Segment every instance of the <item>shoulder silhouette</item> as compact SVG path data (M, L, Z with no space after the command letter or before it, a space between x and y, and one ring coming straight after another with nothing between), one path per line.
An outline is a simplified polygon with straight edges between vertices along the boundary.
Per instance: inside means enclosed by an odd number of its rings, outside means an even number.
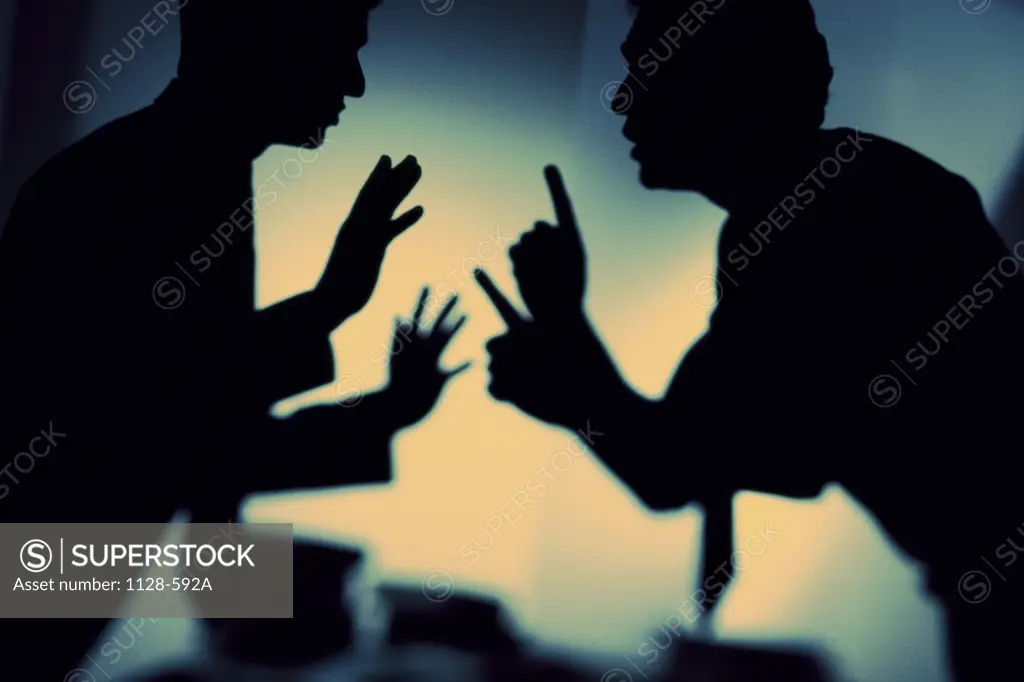
M299 158L315 155L350 99L364 95L365 83L358 52L366 44L369 13L375 2L310 0L255 4L238 0L194 0L181 8L182 49L177 76L153 104L108 124L49 160L22 188L0 242L0 324L4 338L5 452L39 452L34 470L3 485L0 518L5 522L167 522L178 508L188 507L193 522L236 519L242 498L253 492L391 481L391 435L427 416L451 373L437 368L437 360L457 328L422 326L419 313L401 329L416 327L405 343L417 347L392 368L387 388L304 410L283 421L267 416L274 402L331 382L335 377L330 332L365 306L375 287L387 246L422 217L422 207L394 216L423 174L416 159L381 157L341 229L328 265L314 289L256 312L254 226L257 214L278 200L283 184L252 185L252 162L273 144L305 148ZM33 659L40 679L56 679L71 669L104 625L100 620L28 623L5 631L5 646Z
M699 501L707 513L703 577L694 596L702 611L714 607L732 576L716 575L732 556L732 496L738 489L815 498L827 482L839 482L871 510L893 541L927 568L929 586L950 617L950 652L958 681L974 679L991 655L1010 664L1007 621L1021 602L1021 588L1011 589L1000 606L965 605L958 579L1018 523L1020 496L1004 475L967 474L956 458L974 452L1001 463L1006 433L1019 413L1020 349L1024 347L1024 290L1017 247L1009 250L989 222L977 193L965 179L897 143L856 128L822 129L833 71L808 0L719 0L703 2L636 0L633 26L621 49L630 75L612 98L646 189L698 192L730 214L719 236L716 271L687 291L694 303L713 305L708 331L689 349L661 399L641 397L622 379L583 310L583 288L570 273L585 273L583 249L563 191L552 185L559 226L538 223L509 252L528 316L515 310L483 272L477 277L510 329L489 342L492 395L554 425L604 434L592 442L594 452L650 510L672 510Z

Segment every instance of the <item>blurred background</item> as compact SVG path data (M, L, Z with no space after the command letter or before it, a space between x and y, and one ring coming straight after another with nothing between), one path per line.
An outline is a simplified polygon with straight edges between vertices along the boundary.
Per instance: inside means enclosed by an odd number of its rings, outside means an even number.
M254 186L278 181L279 198L258 215L258 306L265 306L314 286L357 191L380 154L418 156L425 176L409 201L426 206L426 217L390 249L379 287L368 307L333 336L339 382L277 405L279 415L356 390L372 390L386 380L385 356L395 315L411 312L421 286L458 294L470 320L445 358L451 366L472 359L474 367L451 384L434 414L393 441L397 480L393 485L252 498L243 521L292 521L300 534L365 545L376 578L496 594L506 601L523 629L554 646L635 658L650 629L678 611L695 588L701 517L697 508L658 517L646 512L591 457L563 455L571 435L545 426L488 397L484 342L504 327L468 275L482 265L508 293L515 291L505 251L518 234L552 213L540 169L549 162L561 166L585 236L591 274L586 307L627 378L652 398L663 391L680 357L705 328L712 298L694 282L711 273L721 212L699 197L642 191L608 93L627 76L618 48L630 25L625 0L387 0L372 14L370 43L361 54L368 84L366 98L352 102L318 154L273 147L254 166ZM1003 236L1011 243L1024 237L1024 7L1020 0L814 0L821 30L829 41L835 73L826 126L850 126L904 143L971 181ZM824 644L835 656L845 678L866 682L947 679L938 611L922 594L922 574L881 536L873 519L841 488L833 486L817 501L799 502L748 493L737 496L737 544L751 552L714 621L720 638L762 642L798 639ZM151 102L175 73L178 22L154 19L155 0L0 0L0 215L5 216L21 183L52 154L107 122ZM103 671L112 678L195 645L191 622L164 620L121 649L122 657ZM164 27L135 44L125 37L143 22ZM690 453L684 448L664 455L684 472ZM520 509L512 499L532 485L532 504ZM189 177L167 192L169 201L188 189ZM302 466L302 451L278 466ZM266 63L274 59L275 45L266 45ZM213 148L201 163L219 163Z

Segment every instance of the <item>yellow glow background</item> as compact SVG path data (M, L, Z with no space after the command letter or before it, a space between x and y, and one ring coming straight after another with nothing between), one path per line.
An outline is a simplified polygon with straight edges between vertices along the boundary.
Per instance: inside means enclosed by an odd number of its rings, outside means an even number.
M563 168L591 253L589 310L627 377L648 396L662 392L681 355L705 327L711 301L695 281L712 272L717 212L709 208L697 234L679 235L675 249L686 257L672 261L670 247L644 243L641 248L662 253L623 258L595 243L616 225L602 225L600 190L586 187L586 169L559 152L559 141L504 128L520 144L498 167L459 164L488 139L464 135L457 140L403 124L409 115L424 121L449 119L459 114L404 109L376 140L356 120L333 131L320 156L260 219L260 304L267 304L314 285L339 223L380 151L415 151L424 169L424 179L409 202L427 206L426 217L390 248L378 289L366 310L335 334L337 373L356 376L370 391L384 382L386 368L377 360L390 339L394 314L408 315L421 286L455 285L470 319L444 359L450 367L470 358L475 367L451 383L435 413L394 440L395 483L391 486L256 498L246 512L251 521L293 521L302 532L367 543L377 576L418 585L429 571L447 571L460 590L482 590L503 595L527 631L567 646L634 653L648 631L682 606L695 586L701 516L694 511L658 517L645 512L591 457L575 458L563 473L550 466L555 452L566 449L567 435L488 398L484 342L505 327L467 275L480 260L507 292L516 292L505 253L496 254L490 236L512 237L552 213L540 170L549 160L570 159ZM816 504L747 493L737 497L737 535L740 546L766 526L777 532L773 543L743 569L717 619L722 636L762 639L813 638L840 650L885 652L908 646L936 649L935 614L915 596L917 578L875 533L861 510L837 488ZM553 478L543 496L521 514L509 500L546 463ZM305 404L332 401L338 387L328 386L279 405L281 415ZM269 176L296 153L285 148L263 156L254 177ZM874 624L901 619L907 624L903 643ZM485 526L503 507L517 512L494 531ZM272 466L302 466L302 452ZM683 458L705 456L683 450L661 456ZM476 561L459 549L467 546L480 551ZM614 288L598 284L606 276L616 281ZM572 398L573 387L554 387Z
M376 360L390 339L394 315L409 315L421 287L455 286L469 320L444 358L449 367L471 359L475 366L451 383L436 410L421 425L400 434L393 443L396 478L394 485L255 497L245 510L247 521L292 521L300 533L365 544L372 554L373 576L417 586L428 572L451 573L459 590L482 590L502 596L526 632L564 646L636 656L648 630L675 614L695 587L701 517L695 509L660 517L644 512L592 457L574 458L536 503L489 538L485 524L565 445L568 437L488 398L484 342L504 327L468 277L478 258L505 291L516 296L506 253L494 253L492 237L512 238L552 214L540 169L547 163L559 163L574 201L589 255L588 311L628 380L650 397L662 393L681 356L705 327L711 301L693 282L713 271L714 245L723 214L696 197L642 191L617 119L602 109L599 93L607 81L623 77L617 47L629 25L621 0L589 2L579 72L570 77L528 52L551 44L554 37L480 19L468 40L473 50L444 57L458 31L451 24L484 9L458 0L449 16L429 17L416 2L387 2L374 14L370 44L362 54L369 88L365 99L352 103L314 162L296 165L296 149L272 148L255 164L254 186L280 171L279 199L257 216L259 307L313 287L355 195L381 153L418 156L425 177L406 206L425 205L425 218L392 246L370 305L333 336L338 376L352 375L369 391L385 382L387 369ZM1020 81L1022 17L998 3L983 15L969 16L954 3L906 2L814 2L837 69L828 125L846 125L898 139L974 181L990 211L1021 143L1024 89L1005 86ZM921 596L921 573L882 538L870 516L839 487L830 487L819 501L801 502L747 492L736 497L738 545L767 526L775 532L773 544L741 570L715 621L717 634L730 639L815 641L829 646L849 679L884 682L946 678L937 609ZM81 132L150 101L173 70L174 36L143 54L154 69L132 64ZM138 664L187 651L195 645L193 624L164 621L139 640L107 674L121 676ZM277 405L278 415L334 398L338 388L329 385ZM681 427L681 450L660 455L680 469L703 453L685 451L687 424ZM474 564L458 552L475 539L485 547ZM298 451L268 466L302 466L304 454ZM97 39L97 58L120 38ZM107 22L123 33L137 18ZM501 56L509 45L527 50L520 57ZM520 20L543 31L533 15Z

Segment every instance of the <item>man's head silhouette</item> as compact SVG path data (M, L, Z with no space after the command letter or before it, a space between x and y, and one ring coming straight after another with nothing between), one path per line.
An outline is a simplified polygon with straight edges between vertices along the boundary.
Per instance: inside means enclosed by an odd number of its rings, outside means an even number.
M630 73L617 93L614 110L626 118L623 134L636 145L633 154L641 169L641 181L646 187L699 191L710 195L743 176L755 175L767 158L790 146L795 149L813 139L822 125L832 74L826 43L818 31L810 0L627 0L636 18L622 49Z
M312 139L322 140L323 130L337 123L346 97L362 97L366 85L357 53L367 42L369 12L380 0L180 0L182 44L178 75L182 87L198 95L211 116L228 123L243 124L247 134L258 136L267 144L309 145Z

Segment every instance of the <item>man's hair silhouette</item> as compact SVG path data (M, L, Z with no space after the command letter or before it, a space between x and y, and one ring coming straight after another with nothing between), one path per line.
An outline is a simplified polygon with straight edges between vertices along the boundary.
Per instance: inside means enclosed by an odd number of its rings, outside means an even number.
M221 112L237 119L258 106L257 119L271 143L307 145L319 130L335 124L346 97L362 97L366 86L357 51L367 42L367 15L381 0L303 0L252 2L241 0L191 0L181 6L181 53L178 68L179 79L209 96L250 110Z
M820 496L826 483L839 483L872 512L889 539L925 568L928 587L946 613L948 654L957 682L989 679L992 670L1011 668L1024 585L1011 579L992 600L973 567L993 550L1005 559L1008 530L1021 518L1019 484L1001 471L971 473L949 453L992 462L1005 461L1009 425L1019 422L1020 400L1009 387L1024 383L1024 280L1019 263L987 219L979 194L966 179L901 144L849 128L822 128L833 68L808 0L651 0L636 3L635 22L622 48L630 73L612 101L646 188L698 192L729 213L718 237L715 277L700 276L690 287L691 301L698 288L714 296L706 332L689 348L660 399L639 394L623 376L585 312L586 261L582 238L565 185L555 167L546 171L558 224L539 221L507 250L528 320L480 270L476 277L509 329L488 342L491 395L540 420L574 431L592 423L601 433L591 450L649 510L670 511L698 501L705 512L701 624L728 586L718 571L733 557L733 496L740 489L806 499Z
M623 134L637 145L635 155L642 164L642 183L651 188L702 190L702 185L742 169L744 161L761 157L761 148L789 137L805 138L823 125L833 72L825 39L818 31L812 7L807 0L761 2L754 0L629 0L636 20L621 50L632 67L616 99L614 110L628 118Z

